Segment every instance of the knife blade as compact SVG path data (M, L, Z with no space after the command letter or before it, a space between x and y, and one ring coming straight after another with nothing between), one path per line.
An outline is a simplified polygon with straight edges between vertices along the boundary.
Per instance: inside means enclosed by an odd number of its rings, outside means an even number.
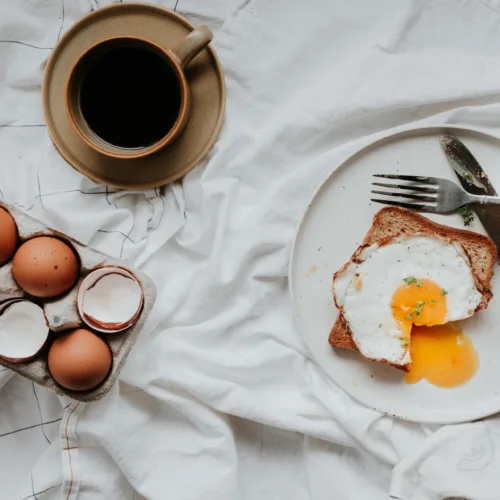
M483 169L477 160L463 142L455 136L451 134L443 134L440 139L440 143L451 166L457 175L460 182L464 189L472 194L483 195L497 196L497 193ZM500 212L499 208L491 205L475 205L474 207L478 217L488 234L500 250Z

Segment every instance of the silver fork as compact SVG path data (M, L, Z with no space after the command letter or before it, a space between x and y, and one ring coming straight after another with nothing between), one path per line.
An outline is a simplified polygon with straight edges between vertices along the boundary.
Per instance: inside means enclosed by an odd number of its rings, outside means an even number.
M402 181L406 183L396 184L373 182L372 185L391 189L391 192L375 190L371 190L372 194L376 194L410 200L410 202L380 199L372 199L374 202L422 211L438 213L446 213L454 211L464 205L472 203L487 204L495 205L500 203L500 197L481 195L474 195L469 193L452 181L445 179L433 177L402 175L387 175L377 174L373 177Z

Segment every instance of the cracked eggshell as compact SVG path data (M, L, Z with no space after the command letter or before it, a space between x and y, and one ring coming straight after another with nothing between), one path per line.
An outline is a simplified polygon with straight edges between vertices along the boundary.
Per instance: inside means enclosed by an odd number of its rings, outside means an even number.
M48 321L42 308L38 305L32 302L21 299L13 299L0 304L0 357L5 360L15 363L21 363L29 361L37 357L47 343L50 331Z
M139 317L144 303L144 292L138 279L129 271L117 266L109 266L100 268L92 272L84 279L79 288L77 302L78 311L82 319L90 328L103 333L118 333L131 327Z

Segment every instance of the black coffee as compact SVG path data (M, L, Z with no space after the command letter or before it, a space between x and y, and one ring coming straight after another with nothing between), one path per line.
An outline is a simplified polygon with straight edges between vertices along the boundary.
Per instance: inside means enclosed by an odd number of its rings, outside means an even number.
M133 148L149 146L157 142L167 135L178 118L181 102L181 92L177 76L166 60L148 48L124 46L114 48L99 55L89 53L90 63L82 80L80 92L80 104L82 113L89 127L103 140L113 145L126 148Z

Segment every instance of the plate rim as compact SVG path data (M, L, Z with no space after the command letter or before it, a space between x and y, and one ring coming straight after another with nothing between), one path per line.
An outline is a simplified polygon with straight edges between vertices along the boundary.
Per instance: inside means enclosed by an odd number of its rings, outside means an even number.
M335 165L317 184L299 219L290 248L288 263L288 289L292 305L295 323L306 344L311 359L318 368L326 375L328 379L347 395L360 404L381 414L396 418L401 420L425 424L457 424L479 420L500 412L500 395L496 398L497 408L485 408L480 412L475 413L471 411L474 415L461 413L456 417L448 416L449 410L437 410L429 417L420 418L410 417L379 409L365 403L339 385L318 360L310 344L309 339L299 319L298 310L295 298L295 287L293 275L297 242L305 220L314 201L323 187L337 171L357 156L370 149L400 136L414 136L420 132L424 135L433 131L437 133L444 133L448 131L454 131L479 134L500 142L500 137L481 128L462 125L453 125L452 124L435 124L397 127L390 132L385 131L377 134L373 138L345 156L339 161ZM439 417L439 413L444 413L443 417Z

